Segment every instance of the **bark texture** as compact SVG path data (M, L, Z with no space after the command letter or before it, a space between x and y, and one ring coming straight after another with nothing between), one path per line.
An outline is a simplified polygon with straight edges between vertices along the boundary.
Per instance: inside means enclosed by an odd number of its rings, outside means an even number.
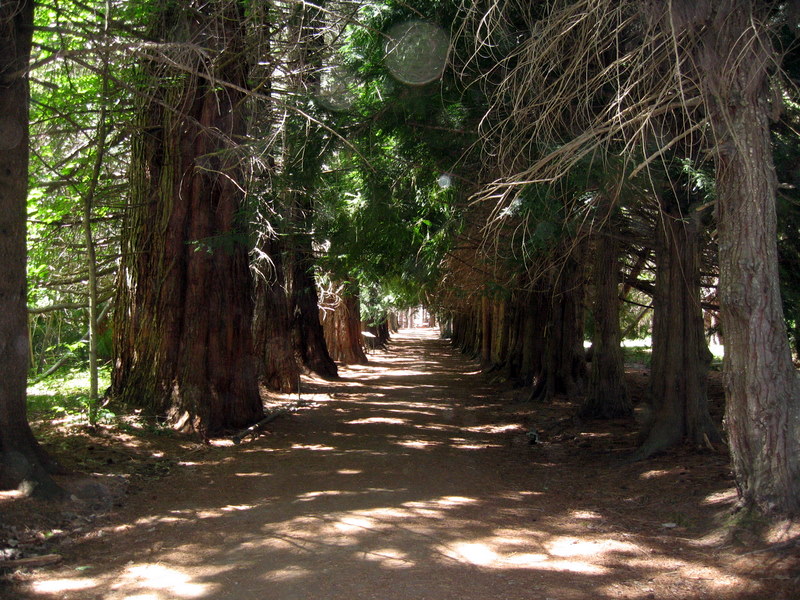
M294 250L292 263L291 296L293 311L293 336L295 349L303 366L322 377L333 379L338 378L338 369L329 352L325 339L324 332L319 316L319 298L313 273L314 264L310 238L302 236L294 242L298 245Z
M546 349L543 370L531 394L531 401L546 401L558 395L574 398L582 395L586 392L587 376L585 353L583 345L584 323L583 313L584 307L585 279L581 253L578 247L565 260L561 269L557 274L549 314L548 328L546 334Z
M653 346L649 396L649 414L644 424L643 442L633 458L642 459L684 441L697 447L720 440L709 413L707 399L707 376L712 357L705 342L701 304L699 250L698 213L694 212L686 218L682 218L688 207L681 208L675 198L668 198L662 204L662 218L656 230L656 272L652 342Z
M716 143L718 241L719 247L721 315L725 342L724 376L727 401L725 421L741 502L764 513L800 515L800 388L790 353L779 291L776 231L776 182L769 133L769 113L767 78L776 58L765 30L765 5L748 0L722 0L690 7L688 1L679 3L701 23L707 23L698 58L699 66L708 74L704 81L704 90Z
M26 238L29 124L29 90L27 72L30 57L33 20L33 0L13 0L0 4L0 258L0 375L0 489L20 488L36 496L46 498L60 497L63 493L48 474L58 469L38 444L28 424L26 412L26 398L29 346L27 320L26 261Z
M195 432L203 437L252 424L264 414L257 386L251 334L253 311L246 230L240 214L243 199L237 141L244 130L242 110L243 92L221 87L204 77L205 73L244 88L248 71L243 52L243 16L237 3L220 0L192 7L164 7L155 26L157 34L182 31L195 43L207 47L207 58L196 65L196 74L150 67L148 75L154 78L151 100L142 109L142 128L134 143L131 179L132 205L125 224L124 253L121 268L121 291L117 300L113 392L123 402L164 418L176 429Z
M586 398L579 413L586 418L617 418L631 415L633 408L625 387L624 376L624 361L621 346L621 336L619 322L619 286L620 272L618 243L609 226L604 226L595 238L594 253L592 260L592 276L594 291L593 313L594 321L594 334L592 340L592 359ZM606 219L610 219L613 207L609 198L603 198L602 210Z
M357 294L357 284L349 282L333 311L328 311L324 318L323 326L327 347L333 359L344 364L367 364L368 360L364 352L362 341L359 298Z
M298 391L300 371L292 341L292 324L289 299L285 274L283 245L277 237L271 236L260 243L261 257L253 266L255 273L255 303L253 327L254 348L257 359L259 379L267 388L285 393Z

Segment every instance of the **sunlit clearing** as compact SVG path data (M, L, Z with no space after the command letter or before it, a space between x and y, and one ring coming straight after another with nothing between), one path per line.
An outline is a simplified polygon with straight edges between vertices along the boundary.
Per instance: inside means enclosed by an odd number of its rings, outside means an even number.
M124 576L125 582L114 586L116 589L133 583L139 587L146 587L157 590L168 590L172 597L189 598L195 598L209 594L211 586L192 582L189 576L179 571L156 564L144 564L129 567Z
M344 423L349 425L368 424L374 424L378 423L389 424L401 425L409 423L408 419L395 418L379 417L370 417L368 418L347 421Z
M34 581L32 585L34 591L38 593L43 593L52 594L67 591L81 590L95 587L98 583L93 579L55 579L57 580L38 581Z

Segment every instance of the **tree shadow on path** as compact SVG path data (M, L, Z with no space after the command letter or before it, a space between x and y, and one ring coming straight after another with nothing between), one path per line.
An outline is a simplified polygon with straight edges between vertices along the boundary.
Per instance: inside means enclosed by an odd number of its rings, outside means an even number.
M725 471L718 458L687 458L676 468L675 459L631 465L592 451L567 452L557 444L529 445L511 396L485 380L478 367L454 351L430 329L402 331L387 351L372 354L368 365L342 369L342 382L304 382L305 409L272 423L270 433L243 445L215 447L135 496L107 524L65 551L62 566L41 571L13 589L16 599L160 600L190 598L238 599L523 600L714 598L718 599L795 598L785 562L772 565L784 580L765 579L767 555L735 555L721 547L717 520L734 499L729 477L693 479L691 474L705 468Z

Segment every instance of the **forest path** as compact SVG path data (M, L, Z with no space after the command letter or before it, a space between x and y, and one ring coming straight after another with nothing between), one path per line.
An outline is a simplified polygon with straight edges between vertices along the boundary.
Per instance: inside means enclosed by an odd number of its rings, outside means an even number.
M65 551L62 566L40 571L23 585L19 598L134 600L198 599L343 600L510 600L759 598L760 582L726 563L707 534L714 501L693 500L707 512L680 517L673 500L696 492L676 489L666 498L659 481L675 482L674 463L660 480L657 465L625 465L606 452L570 454L556 444L528 445L518 414L477 369L428 328L396 334L389 350L371 355L369 365L344 369L341 383L309 383L303 393L310 406L272 423L270 433L241 445L206 449L178 464L181 468L136 494L105 525ZM730 501L729 482L722 482L721 501Z

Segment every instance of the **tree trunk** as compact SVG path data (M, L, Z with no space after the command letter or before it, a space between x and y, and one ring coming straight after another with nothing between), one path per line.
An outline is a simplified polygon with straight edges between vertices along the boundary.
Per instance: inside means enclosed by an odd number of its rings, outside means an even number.
M592 340L592 357L587 395L580 411L581 417L606 419L631 416L633 409L625 387L624 359L621 347L619 319L619 278L620 269L618 244L609 226L603 226L596 236L592 268L594 289L593 315L594 319L594 334ZM602 209L606 223L611 224L613 205L610 198L604 198Z
M695 211L687 218L681 218L689 212L689 206L680 206L674 193L665 192L665 199L662 203L662 221L656 225L656 272L652 342L653 346L649 396L649 413L642 436L644 441L634 455L634 459L642 459L684 441L698 447L710 441L719 441L719 436L710 418L707 400L707 376L711 358L704 336L700 283L699 214Z
M357 291L358 286L353 282L348 282L344 289L334 310L326 315L323 326L327 346L333 359L344 364L367 364L367 360L362 343L359 297Z
M195 432L203 438L258 421L263 412L257 384L251 333L253 311L246 230L242 218L241 168L235 145L244 132L243 92L204 79L202 75L160 71L142 114L142 130L134 142L131 173L132 203L126 218L119 295L116 312L114 394L125 403L164 418L176 429ZM243 46L243 18L236 3L219 0L193 10L164 6L154 32L185 30L196 43L211 47L211 58L197 70L244 88L248 73Z
M565 261L562 268L557 274L556 288L551 300L550 316L546 340L547 346L543 372L532 393L531 401L546 401L558 395L575 398L584 394L587 382L586 362L583 344L584 324L583 312L585 283L582 263L577 249Z
M334 379L338 377L338 369L328 350L319 316L319 304L317 288L313 273L313 257L310 237L301 234L296 240L292 264L291 295L293 310L293 327L295 348L304 366L321 377Z
M269 389L286 393L297 391L300 373L292 339L292 326L288 293L283 260L283 245L279 238L273 236L263 240L260 248L263 259L257 260L254 265L255 277L255 304L253 326L254 349L257 360L259 380Z
M542 377L544 370L544 357L546 349L546 330L550 308L549 298L545 293L539 290L535 290L527 294L527 300L522 309L524 316L523 321L520 379L522 385L531 385L537 377Z
M717 177L717 207L720 277L719 292L725 345L724 376L727 403L725 420L740 498L743 505L767 513L800 515L800 385L791 358L779 291L776 231L776 182L769 134L767 80L776 58L755 3L747 0L723 0L707 9L713 19L705 37L699 63L709 74L703 84L714 134Z
M32 0L14 0L0 4L0 258L0 373L0 485L0 489L20 488L37 497L54 498L63 496L63 492L48 475L58 467L39 446L28 424L26 409L26 393L29 351L26 278L26 235L29 123L29 90L27 72L30 57L34 7Z
M488 297L482 296L480 303L480 323L479 332L480 364L484 369L490 367L491 343L492 321L492 310L491 303Z

